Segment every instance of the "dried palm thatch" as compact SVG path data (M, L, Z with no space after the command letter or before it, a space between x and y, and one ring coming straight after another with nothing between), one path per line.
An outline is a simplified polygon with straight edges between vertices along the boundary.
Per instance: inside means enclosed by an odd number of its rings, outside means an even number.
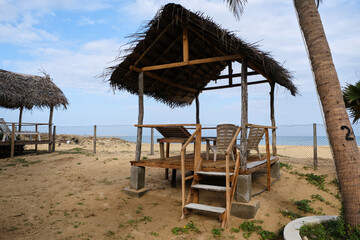
M138 94L138 73L130 70L130 66L142 67L182 61L183 51L182 35L184 26L188 28L189 50L189 60L239 54L244 58L262 75L270 82L274 82L286 88L295 96L299 92L292 81L292 75L267 53L260 51L256 45L245 42L227 30L223 29L209 18L200 13L194 13L177 4L167 4L159 10L155 17L136 33L132 36L135 40L129 43L131 47L120 53L124 56L117 58L121 63L106 70L105 75L113 89L125 90L133 94ZM144 81L144 94L145 94L167 104L172 107L190 105L195 98L206 86L212 80L216 79L228 65L229 61L224 61L151 71L151 73L171 81L174 84L168 84L163 81L159 81L147 75ZM194 89L196 92L184 90L175 86L175 84ZM239 58L238 62L243 61Z
M44 78L40 76L21 74L7 71L0 69L0 107L8 108L12 109L19 108L24 108L28 109L39 108L41 109L45 107L53 108L58 108L62 106L66 109L68 103L67 99L63 93L52 81L49 76L45 74Z

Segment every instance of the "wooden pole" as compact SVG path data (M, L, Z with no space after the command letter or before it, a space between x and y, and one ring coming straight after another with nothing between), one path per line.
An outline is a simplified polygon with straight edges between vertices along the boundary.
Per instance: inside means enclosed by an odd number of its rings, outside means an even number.
M233 75L232 77L233 72L232 65L232 61L229 61L228 70L229 82L229 86L232 86L233 82Z
M144 77L144 73L142 72L140 72L138 78L139 90L138 88L139 102L139 106L138 125L143 125L144 110L143 101L143 97ZM140 161L141 155L142 134L142 127L140 127L138 126L137 131L137 139L136 148L135 161Z
M314 168L317 168L318 166L317 150L317 127L316 123L313 123L313 146L314 162Z
M151 140L150 151L150 155L154 155L154 128L151 128Z
M94 132L93 136L94 134L93 139L93 152L95 155L96 151L96 143L97 131L97 127L98 126L94 125Z
M38 132L38 124L35 124L35 132ZM37 152L38 146L39 145L35 144L35 152Z
M51 148L52 144L51 145L52 135L52 125L53 115L53 111L54 107L52 105L50 108L49 124L49 133L48 131L49 137L49 142L48 151L51 152Z
M19 120L18 130L20 133L21 129L22 118L23 112L23 106L20 107Z
M270 161L270 155L269 138L269 132L267 128L265 128L265 132L266 146L266 152L267 168L267 191L270 191L271 183L271 171L270 166L271 168Z
M189 61L189 51L188 34L187 27L183 27L183 62L187 64Z
M15 123L12 123L12 127L11 138L11 148L10 157L12 158L14 157L15 145Z
M240 168L242 169L246 169L247 167L247 128L246 126L248 122L248 101L247 80L247 60L243 58L242 65L241 86L241 125L242 129L241 133L240 152Z
M270 114L272 126L273 127L276 127L275 117L274 108L274 101L275 83L273 82L271 83L270 100ZM274 128L272 130L272 154L273 156L277 156L276 138L276 129Z
M201 160L201 124L197 124L196 129L198 131L195 138L195 149L194 158L194 171L197 171L197 169L196 169L198 165Z
M52 147L52 152L55 152L55 147L56 133L56 126L53 126L53 132Z
M199 99L197 94L196 99L196 124L200 124L200 120L199 113L200 110L199 109L200 105L199 107Z

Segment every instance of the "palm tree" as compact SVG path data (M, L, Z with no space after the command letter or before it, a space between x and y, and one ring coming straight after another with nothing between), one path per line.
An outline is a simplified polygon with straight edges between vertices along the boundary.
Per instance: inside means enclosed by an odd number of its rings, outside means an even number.
M354 84L356 85L349 84L343 89L343 93L345 105L346 107L350 112L351 116L353 119L353 124L357 122L360 118L360 81Z
M353 227L360 225L360 156L358 148L346 110L340 85L333 61L330 49L326 37L317 7L319 0L314 1L304 0L293 0L294 6L297 13L299 24L302 31L315 79L317 91L321 101L324 114L331 147L333 152L342 197L344 213L346 223ZM244 6L248 1L245 0L224 0L230 7L236 17L240 16Z

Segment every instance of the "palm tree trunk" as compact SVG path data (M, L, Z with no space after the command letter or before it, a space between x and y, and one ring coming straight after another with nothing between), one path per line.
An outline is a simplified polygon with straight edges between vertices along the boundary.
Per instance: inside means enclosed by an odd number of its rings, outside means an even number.
M317 91L320 97L325 117L326 124L331 146L333 151L335 163L340 185L346 223L353 227L360 225L360 157L358 148L346 110L340 85L333 61L331 53L319 14L316 6L315 1L303 0L293 0L296 11L298 15L299 24L306 42L313 72L314 72Z

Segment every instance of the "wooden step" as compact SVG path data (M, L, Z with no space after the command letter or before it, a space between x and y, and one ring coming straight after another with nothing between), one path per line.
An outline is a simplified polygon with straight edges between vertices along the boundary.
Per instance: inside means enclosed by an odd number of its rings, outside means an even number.
M226 187L222 186L211 185L201 184L196 184L190 187L192 187L192 188L205 190L216 191L224 192L226 191Z
M215 213L220 214L224 213L226 209L222 207L218 207L212 206L201 204L194 203L190 203L185 206L185 208L195 210L205 211Z
M208 172L202 171L198 171L195 173L200 175L215 176L221 176L225 177L226 175L226 173L224 172ZM228 174L231 176L234 174L232 173Z

